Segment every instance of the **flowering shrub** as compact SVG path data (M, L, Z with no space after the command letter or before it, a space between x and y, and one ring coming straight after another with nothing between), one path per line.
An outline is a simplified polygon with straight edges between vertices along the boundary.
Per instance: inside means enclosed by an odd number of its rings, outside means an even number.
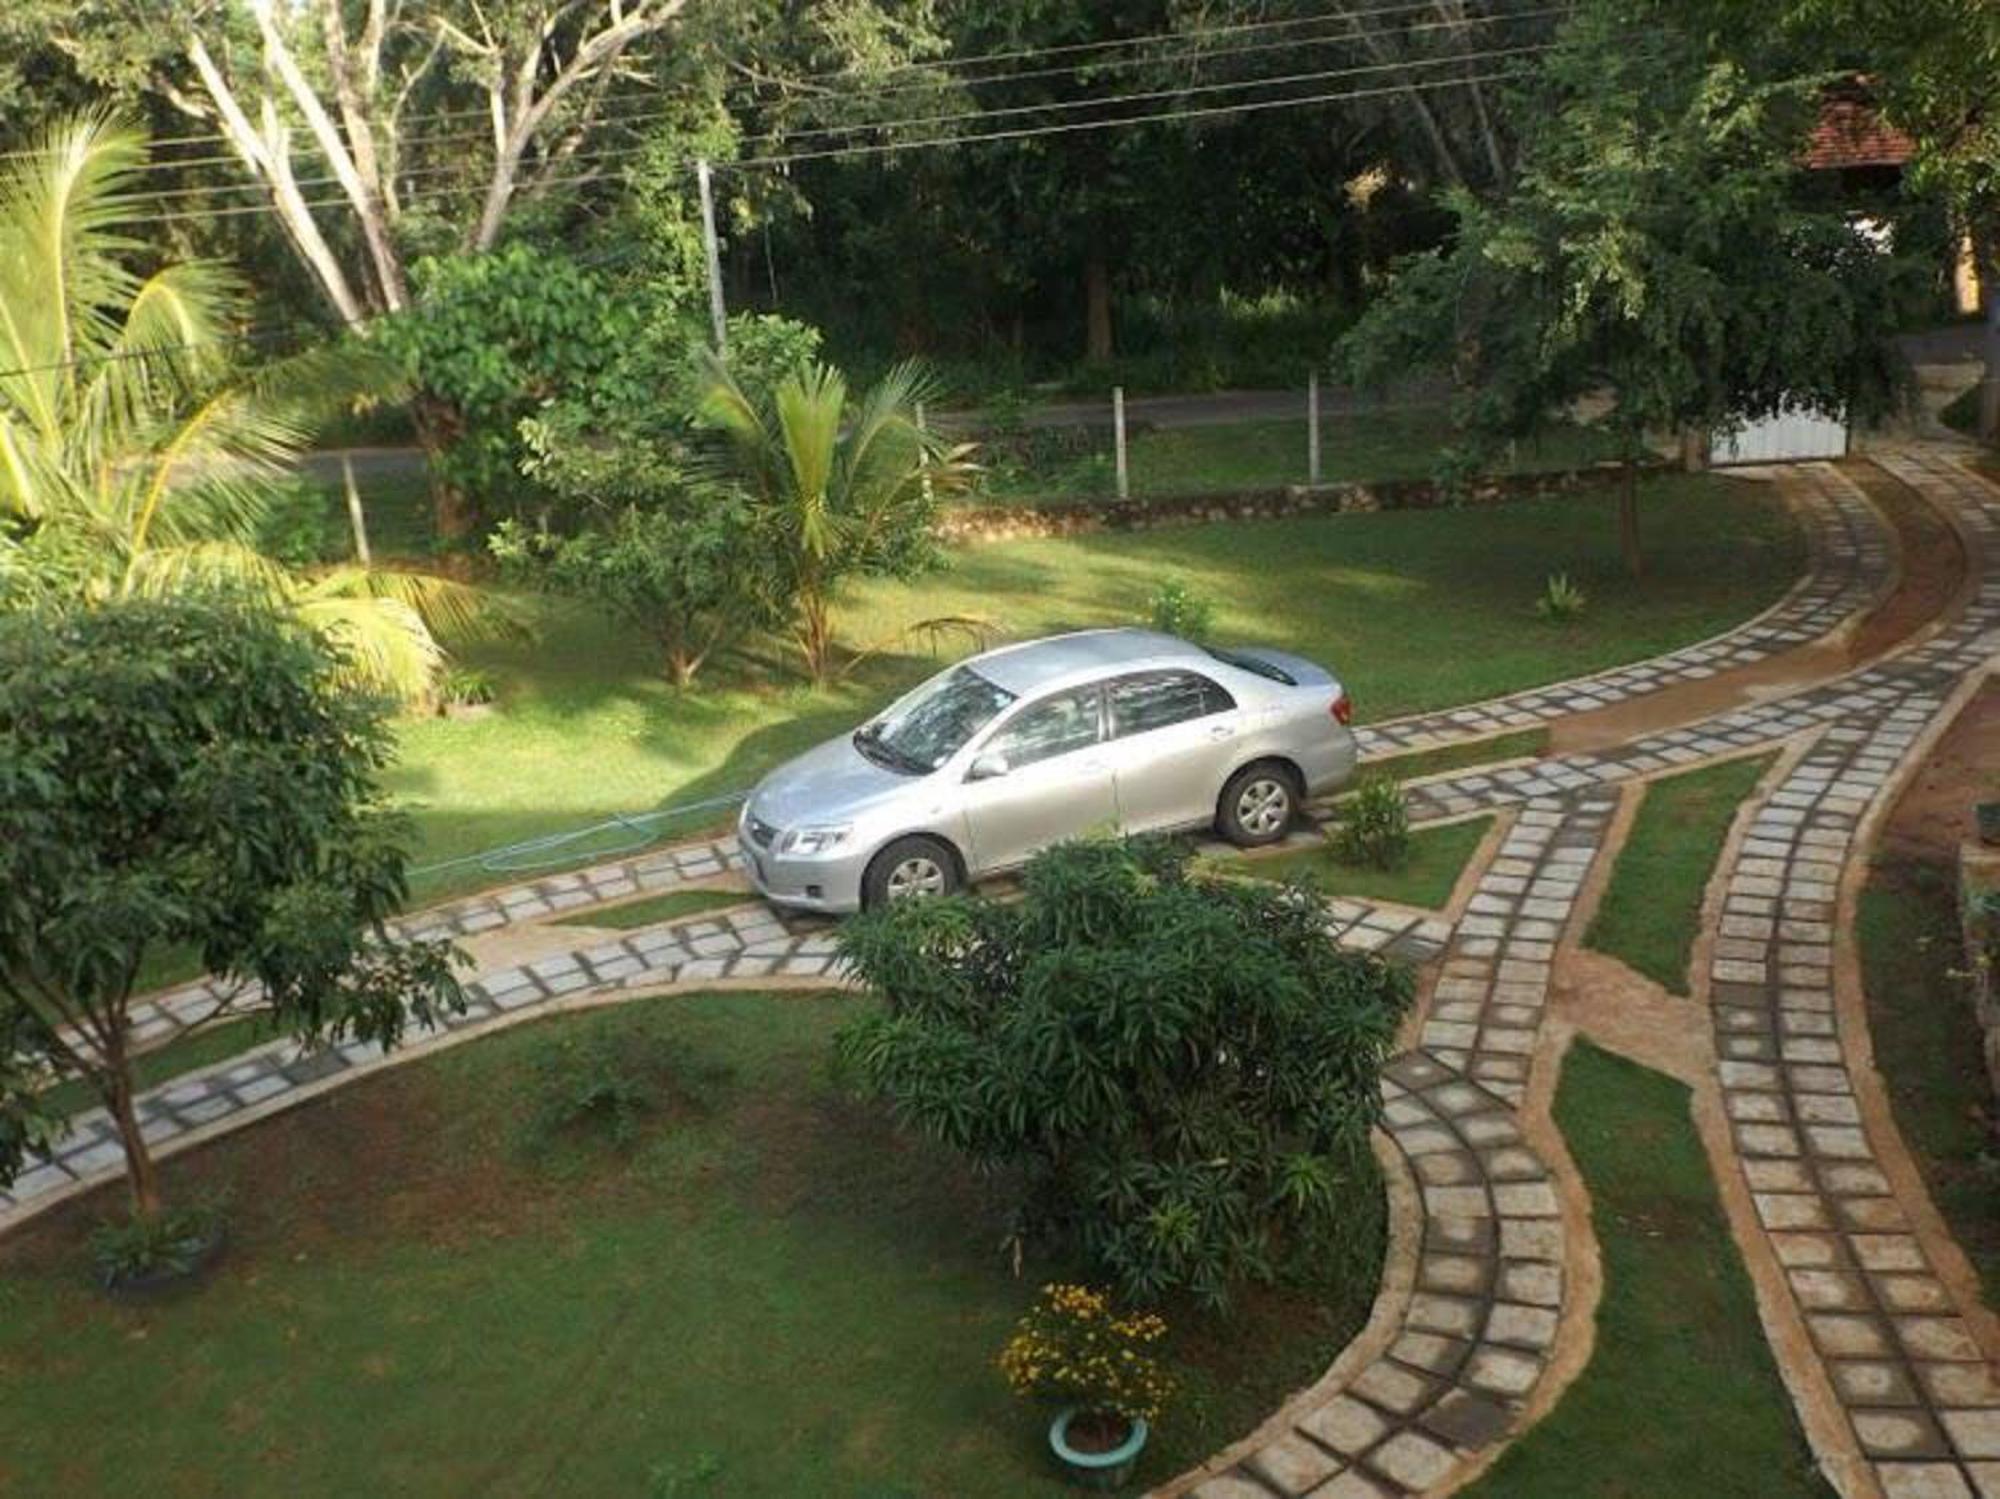
M1155 1314L1116 1315L1106 1294L1081 1285L1057 1283L1044 1286L1036 1304L1023 1316L999 1356L999 1367L1015 1394L1073 1403L1089 1411L1114 1412L1128 1420L1156 1422L1173 1391L1173 1382L1150 1349L1164 1337L1167 1324Z

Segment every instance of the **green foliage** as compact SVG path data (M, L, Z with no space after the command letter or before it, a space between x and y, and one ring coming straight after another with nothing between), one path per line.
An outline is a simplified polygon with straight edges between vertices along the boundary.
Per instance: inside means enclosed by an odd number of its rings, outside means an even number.
M151 954L191 949L219 979L257 982L277 1027L303 1040L361 1038L393 1046L411 1022L427 1025L461 1002L448 943L394 939L384 926L405 898L405 821L385 807L376 783L391 755L380 703L342 686L340 665L308 634L252 604L194 599L175 602L128 600L95 608L0 615L0 998L0 1114L13 1116L0 1156L0 1181L19 1173L34 1131L32 1093L44 1069L81 1075L110 1104L130 1097L132 1079L126 1027L135 978ZM135 1127L123 1130L141 1215L158 1209L148 1158Z
M296 478L273 485L257 522L255 545L260 554L291 567L306 568L325 562L336 552L341 540L341 529L329 508L323 491L311 481Z
M852 403L844 376L828 365L799 366L769 386L746 386L732 365L711 358L704 416L722 437L723 450L707 473L713 483L733 485L748 507L748 538L769 571L768 598L793 631L808 673L817 686L831 675L833 643L832 609L845 583L867 576L909 577L936 563L935 529L939 498L964 488L970 478L969 447L949 443L916 421L916 408L938 396L934 382L914 363L900 366Z
M418 295L409 311L381 323L377 338L406 365L420 396L448 408L457 431L442 458L446 480L480 503L503 502L518 494L525 453L520 424L557 398L597 409L634 406L660 393L652 346L641 339L644 314L571 255L518 240L489 254L426 259L414 269Z
M1330 836L1335 856L1344 863L1386 870L1397 868L1408 858L1411 835L1406 802L1399 782L1391 777L1375 773L1363 775L1352 794L1341 801L1338 820Z
M191 1273L211 1250L222 1227L221 1213L211 1206L175 1209L152 1217L136 1216L101 1225L90 1237L89 1252L98 1281L108 1289L159 1276L183 1276Z
M635 1145L646 1122L671 1108L704 1105L725 1070L701 1062L684 1046L664 1041L627 1027L588 1023L554 1032L534 1060L534 1100L528 1128L529 1139L540 1147L577 1134L600 1139L621 1150Z
M1149 599L1147 617L1150 628L1196 642L1205 641L1213 630L1214 606L1210 599L1192 589L1183 579L1173 578L1161 584Z
M1120 1315L1104 1292L1075 1284L1052 1283L1044 1286L1036 1302L1020 1320L997 1360L1003 1376L1016 1395L1073 1404L1090 1413L1113 1413L1128 1419L1158 1423L1175 1384L1152 1350L1167 1334L1166 1322L1156 1314Z
M1610 396L1598 422L1634 457L1648 431L1710 430L1736 417L1759 418L1792 401L1869 422L1898 401L1904 374L1888 338L1921 288L1910 266L1873 248L1835 207L1823 207L1807 193L1797 148L1821 97L1819 77L1755 78L1709 55L1702 42L1649 0L1591 0L1562 25L1559 46L1542 60L1524 108L1523 164L1512 192L1492 203L1458 192L1447 199L1457 224L1449 248L1411 261L1340 345L1355 377L1376 384L1417 368L1450 369L1465 388L1459 415L1472 436L1492 447L1596 391Z
M1553 624L1570 623L1581 617L1588 605L1588 599L1583 589L1572 581L1567 573L1550 573L1534 606L1536 615Z
M248 290L232 270L211 261L171 261L143 273L135 264L134 234L150 223L152 210L138 190L149 168L144 135L98 116L66 118L0 176L0 303L0 362L19 373L0 383L0 579L9 597L165 596L218 581L257 591L342 645L354 675L408 700L422 697L443 656L438 637L468 624L477 612L477 595L448 581L381 570L303 568L317 561L291 474L320 414L343 397L393 387L392 369L378 353L357 344L316 349L246 372L231 365L236 329L250 314Z
M900 1123L962 1151L980 1170L1017 1173L1020 1233L1061 1239L1128 1298L1151 1299L1183 1290L1216 1305L1244 1280L1266 1280L1298 1265L1338 1263L1382 1210L1368 1138L1378 1105L1378 1072L1412 993L1408 974L1375 958L1343 952L1326 933L1321 905L1306 891L1192 877L1186 850L1155 840L1070 843L1042 853L1024 870L1022 899L1004 905L970 898L901 903L846 923L839 939L851 968L885 1003L841 1032L841 1064L867 1094L885 1101Z
M453 667L446 670L439 681L438 698L441 706L472 707L490 705L497 699L498 691L494 677L490 672L470 667Z

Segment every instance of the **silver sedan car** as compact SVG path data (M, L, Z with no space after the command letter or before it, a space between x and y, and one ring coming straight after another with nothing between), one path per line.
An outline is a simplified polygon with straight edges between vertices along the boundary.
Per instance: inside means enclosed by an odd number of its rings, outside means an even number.
M1331 673L1301 658L1269 649L1210 649L1141 629L1106 629L1065 635L986 652L932 677L851 734L831 740L780 767L757 786L739 814L739 838L754 885L775 903L839 913L911 896L943 894L1020 864L1050 843L1091 831L1150 832L1212 827L1242 847L1282 839L1303 799L1336 787L1352 774L1356 757L1348 696Z

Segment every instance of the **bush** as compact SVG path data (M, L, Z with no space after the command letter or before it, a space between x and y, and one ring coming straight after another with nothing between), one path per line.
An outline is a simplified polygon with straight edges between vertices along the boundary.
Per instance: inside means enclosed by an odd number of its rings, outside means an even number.
M1580 587L1572 583L1566 573L1556 573L1549 576L1534 606L1536 614L1549 623L1566 623L1574 621L1584 613L1588 603L1587 596Z
M309 567L332 559L339 549L339 533L326 495L319 487L306 480L295 480L273 487L257 525L256 549L265 556L292 567Z
M1166 1335L1166 1323L1155 1314L1118 1316L1104 1292L1073 1284L1044 1285L1036 1303L1020 1320L998 1359L1003 1377L1017 1395L1078 1405L1085 1411L1114 1413L1128 1420L1156 1423L1173 1391L1173 1381L1150 1350Z
M491 674L481 669L459 666L453 666L446 669L441 678L438 690L439 707L473 707L489 705L497 700L497 686Z
M1197 642L1205 640L1211 632L1214 612L1212 601L1194 591L1182 580L1172 579L1159 586L1148 601L1148 620L1152 629Z
M1342 803L1340 819L1331 836L1334 855L1343 863L1385 870L1398 868L1409 855L1410 835L1407 807L1399 782L1390 776L1375 774L1363 777L1353 794Z
M586 1136L623 1150L636 1143L646 1122L676 1107L704 1106L723 1070L697 1062L683 1046L667 1043L616 1021L588 1023L556 1032L533 1061L535 1103L529 1121L529 1142L543 1147L562 1137Z
M137 1216L101 1225L89 1238L89 1253L98 1280L107 1290L156 1277L190 1276L213 1249L222 1226L220 1211L210 1205L164 1212L151 1217Z
M1004 904L967 897L897 904L848 921L839 938L851 970L885 1001L841 1030L837 1058L862 1092L887 1103L898 1122L963 1152L982 1171L1003 1173L1016 1191L1014 1249L1037 1237L1055 1242L1128 1298L1147 1300L1182 1291L1215 1306L1241 1281L1353 1264L1377 1242L1383 1205L1368 1136L1379 1106L1379 1070L1412 993L1408 973L1377 958L1343 951L1327 932L1323 905L1307 890L1196 876L1186 848L1155 839L1066 843L1041 854L1023 870L1021 899Z

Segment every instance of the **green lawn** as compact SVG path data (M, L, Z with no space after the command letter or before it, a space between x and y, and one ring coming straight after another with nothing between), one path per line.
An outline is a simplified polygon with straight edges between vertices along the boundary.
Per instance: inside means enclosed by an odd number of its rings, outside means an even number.
M834 1091L825 1067L831 1030L861 999L736 994L669 998L513 1030L339 1091L166 1167L169 1194L232 1193L232 1246L215 1279L191 1293L135 1306L105 1302L79 1272L82 1236L108 1199L65 1208L0 1243L0 1494L202 1499L212 1495L454 1494L1007 1499L1068 1492L1046 1475L1043 1415L1008 1396L993 1365L1002 1338L1054 1266L1030 1262L1017 1280L1004 1262L1000 1203L955 1157L907 1142ZM1156 1482L1247 1431L1324 1367L1364 1319L1376 1287L1359 1283L1247 1295L1228 1325L1169 1309L1174 1357L1189 1361L1189 1399L1166 1419L1141 1476ZM540 1143L524 1128L540 1066L584 1025L704 1083L689 1102L653 1118L629 1153L575 1138Z
M1876 864L1861 895L1857 929L1876 1064L1886 1084L1897 1123L1924 1174L1930 1193L1979 1273L1989 1302L2000 1302L2000 1166L1993 1147L1993 1104L1982 1061L1981 1040L1963 980L1953 975L1966 964L1959 938L1955 872L1942 864L1897 859Z
M1347 681L1363 721L1463 702L1650 656L1715 632L1764 608L1795 578L1804 553L1796 528L1761 488L1711 476L1662 476L1648 482L1649 574L1641 586L1627 582L1619 566L1609 497L1592 493L1485 508L1313 518L990 545L954 553L950 570L913 582L858 587L840 615L846 641L885 647L833 688L814 694L797 685L790 659L771 647L717 665L697 693L671 692L641 638L578 609L553 615L537 641L492 644L465 653L500 683L499 709L483 719L410 719L399 727L402 760L389 785L418 821L421 865L592 822L739 790L782 759L842 730L941 663L905 632L918 621L957 614L986 618L996 639L1141 620L1160 581L1178 576L1216 602L1219 639L1270 643L1329 662ZM1547 573L1565 570L1592 595L1592 611L1581 628L1553 632L1530 612ZM492 882L504 872L469 864L419 882L420 899ZM580 857L631 841L628 829L571 850ZM712 810L691 815L683 829L727 816Z
M1588 947L1617 958L1674 994L1689 994L1689 964L1700 921L1702 901L1733 818L1774 757L1766 756L1731 761L1649 783L1629 838L1618 854L1612 877L1584 939Z
M1750 1284L1720 1208L1682 1084L1579 1041L1567 1055L1554 1112L1591 1196L1606 1281L1591 1362L1547 1417L1503 1453L1493 1470L1467 1492L1469 1499L1830 1499L1833 1492L1817 1475L1762 1334Z
M1370 771L1404 782L1445 773L1449 771L1519 759L1538 758L1547 751L1550 732L1545 728L1533 728L1476 741L1411 752L1368 762Z
M1276 487L1307 482L1309 430L1302 414L1298 419L1140 430L1127 441L1131 494L1137 498ZM1327 482L1430 478L1452 436L1442 409L1386 409L1375 412L1330 414L1322 422L1322 479ZM1095 451L1014 462L995 452L983 491L995 500L1099 498L1117 493L1108 414ZM1612 456L1602 436L1574 427L1558 427L1516 451L1513 467L1523 470L1564 468Z
M1309 875L1326 894L1380 900L1435 909L1445 906L1461 872L1494 821L1486 817L1413 832L1408 857L1398 868L1386 870L1346 863L1336 857L1331 844L1255 858L1231 857L1225 861L1232 871L1274 881Z
M695 889L673 891L607 908L586 909L570 916L556 918L557 924L626 930L742 905L753 898L742 890Z

